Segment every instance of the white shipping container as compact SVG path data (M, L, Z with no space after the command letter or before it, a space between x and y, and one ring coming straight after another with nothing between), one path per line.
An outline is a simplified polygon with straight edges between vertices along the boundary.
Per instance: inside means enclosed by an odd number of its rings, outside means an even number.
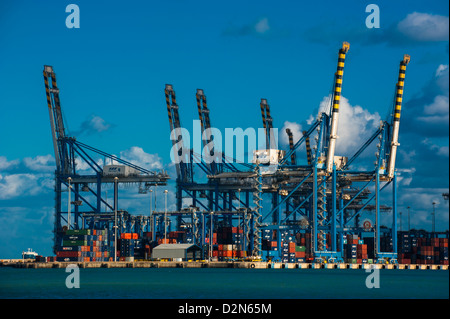
M138 175L139 171L131 167L124 165L105 165L103 168L103 175L106 176L118 176L127 177L133 175Z

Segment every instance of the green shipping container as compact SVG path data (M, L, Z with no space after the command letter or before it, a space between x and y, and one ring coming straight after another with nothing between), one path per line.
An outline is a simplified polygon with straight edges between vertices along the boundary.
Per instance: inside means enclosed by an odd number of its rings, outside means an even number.
M87 241L83 241L79 240L78 241L68 240L63 240L63 246L87 246Z
M89 229L80 229L76 230L72 229L73 230L68 230L66 231L66 235L91 235L91 230Z
M295 252L306 252L306 247L304 246L295 246Z
M373 259L368 259L368 263L371 264L373 264Z

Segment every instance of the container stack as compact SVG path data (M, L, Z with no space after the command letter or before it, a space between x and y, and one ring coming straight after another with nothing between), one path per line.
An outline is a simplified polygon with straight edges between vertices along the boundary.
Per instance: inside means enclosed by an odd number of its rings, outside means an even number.
M243 248L243 230L237 227L220 227L217 229L217 233L213 233L213 257L217 257L219 261L224 261L228 259L244 258L247 257L247 252Z
M382 252L393 252L393 244L392 237L390 236L383 236L381 237L380 238L380 245L379 250Z
M119 246L119 250L118 252L120 261L133 261L135 257L140 258L142 253L141 239L140 241L138 233L122 233L120 236Z
M372 263L373 261L369 256L369 248L368 250L369 245L364 242L358 235L347 235L344 244L344 256L347 263L357 264L366 263Z
M419 235L414 233L401 232L398 236L398 257L399 263L406 264L435 264L448 265L448 238L436 238L416 237Z
M83 262L108 261L111 259L109 248L107 230L99 230L82 229L78 230L67 230L64 235L61 250L56 253L56 261L71 261Z
M217 244L230 244L239 245L243 244L243 231L241 228L235 227L221 227L219 228L218 228L216 237L217 239ZM213 233L213 237L214 239L214 235Z
M262 243L263 257L269 259L280 256L283 263L301 263L306 262L309 254L310 242L310 234L298 233L294 236L289 232L285 230L280 231L280 239L281 251L278 251L278 243L276 235L276 231L266 229L262 231Z
M219 261L225 261L229 259L243 258L247 257L247 252L243 250L241 246L240 245L228 244L219 244L215 246L213 246L212 257L217 257Z

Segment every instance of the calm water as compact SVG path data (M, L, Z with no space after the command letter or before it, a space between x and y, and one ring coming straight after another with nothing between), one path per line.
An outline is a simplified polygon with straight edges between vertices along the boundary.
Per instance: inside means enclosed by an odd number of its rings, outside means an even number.
M365 284L368 274L365 270L297 269L196 269L189 268L163 269L152 268L142 269L80 269L80 289L68 289L65 284L66 278L69 274L63 269L26 269L0 268L0 298L45 298L84 299L101 298L122 299L127 298L148 299L288 299L357 298L361 299L384 298L414 298L449 299L449 271L415 270L380 270L380 288L368 289Z

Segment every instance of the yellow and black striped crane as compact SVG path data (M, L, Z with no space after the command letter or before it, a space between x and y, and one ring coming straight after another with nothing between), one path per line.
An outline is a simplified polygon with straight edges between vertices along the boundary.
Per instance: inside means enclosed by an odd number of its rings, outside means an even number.
M288 136L289 142L289 147L292 152L291 155L291 165L296 165L296 154L294 150L293 152L294 148L293 135L292 131L288 128L286 128L286 132Z
M302 132L305 137L305 144L306 148L307 160L308 165L311 165L312 163L312 157L311 152L310 139L308 135L307 136L307 131L304 131Z
M391 143L390 150L388 167L387 171L390 178L394 177L395 164L397 148L400 144L398 142L399 129L401 110L403 93L404 89L404 84L406 71L406 67L410 61L410 55L405 54L403 58L400 62L399 72L398 77L398 81L396 85L396 90L394 108L392 128L391 139Z
M343 42L342 48L339 51L339 55L337 69L335 76L334 88L331 121L331 127L329 139L328 149L326 163L326 168L327 172L331 172L333 170L334 158L336 144L338 124L340 100L342 87L343 74L345 62L346 54L349 50L350 46L348 42Z

